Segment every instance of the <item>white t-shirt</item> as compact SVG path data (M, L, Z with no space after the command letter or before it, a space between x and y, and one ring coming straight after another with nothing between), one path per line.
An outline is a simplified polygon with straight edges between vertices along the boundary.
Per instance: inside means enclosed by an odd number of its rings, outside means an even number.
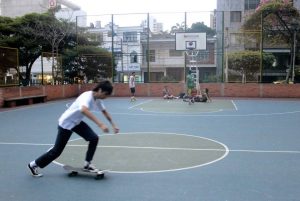
M129 79L129 88L134 88L135 86L135 76L133 75L131 75Z
M60 117L58 121L58 125L63 128L66 129L70 130L80 123L84 117L83 113L81 111L82 106L86 107L90 110L98 110L102 111L105 110L105 107L102 100L98 99L95 100L93 96L93 92L92 91L89 91L82 93L72 104Z

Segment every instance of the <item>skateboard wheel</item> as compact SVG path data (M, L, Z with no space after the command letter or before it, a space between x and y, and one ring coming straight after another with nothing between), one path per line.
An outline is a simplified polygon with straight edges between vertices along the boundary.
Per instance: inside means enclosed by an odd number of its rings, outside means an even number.
M69 173L70 178L71 177L79 175L78 174L78 172L73 171Z
M98 175L97 174L95 178L96 180L103 179L104 178L104 174L99 174Z

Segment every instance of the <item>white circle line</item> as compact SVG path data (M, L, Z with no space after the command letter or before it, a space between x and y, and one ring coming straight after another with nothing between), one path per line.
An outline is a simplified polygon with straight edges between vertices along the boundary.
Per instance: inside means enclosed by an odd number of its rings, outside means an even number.
M153 149L164 150L162 149L169 150L178 150L197 151L225 151L225 149L212 149L192 148L186 148L166 147L150 147L130 146L96 146L99 148L115 148L134 149ZM228 149L229 152L236 152L255 153L279 153L296 154L300 154L300 151L294 150L252 150L246 149L248 150L238 149ZM18 143L4 142L0 142L0 145L13 145L32 146L52 146L55 144L49 144L29 143ZM72 147L85 147L88 145L67 145L65 146ZM75 140L71 140L69 141L73 141Z

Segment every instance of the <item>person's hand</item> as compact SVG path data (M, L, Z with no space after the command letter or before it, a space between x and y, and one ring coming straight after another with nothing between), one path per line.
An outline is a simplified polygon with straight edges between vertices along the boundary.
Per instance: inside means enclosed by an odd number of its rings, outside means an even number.
M100 127L101 128L103 132L108 133L109 131L108 127L104 124L101 124Z
M113 126L114 132L115 134L119 133L119 128L118 128L114 126L114 128Z

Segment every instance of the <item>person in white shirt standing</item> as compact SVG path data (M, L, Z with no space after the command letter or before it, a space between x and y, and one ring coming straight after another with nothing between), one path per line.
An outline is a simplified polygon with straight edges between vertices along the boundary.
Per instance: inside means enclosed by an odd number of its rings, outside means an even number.
M88 124L83 121L83 118L86 117L93 121L103 132L108 133L110 129L91 112L93 110L100 110L106 118L111 124L114 131L114 133L118 133L119 129L112 120L111 115L107 112L102 100L108 97L113 92L113 87L110 81L102 81L91 91L87 91L81 94L72 104L60 117L58 121L58 131L55 143L53 147L47 152L28 164L28 167L32 175L36 177L40 177L43 176L38 170L45 167L49 164L54 160L60 156L64 149L73 132L77 133L80 136L89 142L88 147L85 158L85 162L83 168L84 171L97 172L99 171L95 166L91 164L94 154L96 150L99 138L97 134L92 130Z
M131 94L131 101L136 101L135 94L135 72L132 72L132 73L129 78L129 86Z

